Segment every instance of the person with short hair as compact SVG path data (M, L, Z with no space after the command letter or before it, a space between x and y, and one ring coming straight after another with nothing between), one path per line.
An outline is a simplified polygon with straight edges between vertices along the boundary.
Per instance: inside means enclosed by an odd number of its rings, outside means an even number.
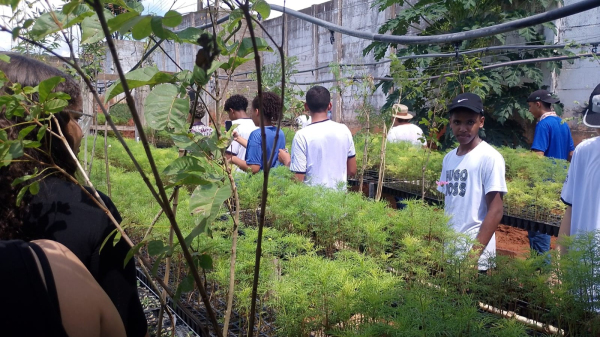
M198 104L196 107L195 112L192 105L195 101L196 92L192 90L189 90L188 93L190 100L190 108L189 112L193 119L192 128L191 126L190 132L196 134L201 135L206 137L210 137L214 131L211 127L204 124L202 120L206 114L206 108Z
M600 194L598 190L600 183L600 137L595 137L581 142L575 149L565 182L561 194L561 199L567 206L559 231L559 236L575 236L600 230ZM583 122L586 126L593 128L600 134L600 84L598 84L592 92L589 99L588 105L584 113ZM559 250L563 250L559 244Z
M422 129L409 121L414 117L408 110L407 106L400 104L395 104L393 107L394 111L393 120L393 124L388 133L387 137L387 141L391 143L401 142L402 141L409 142L415 146L423 146L423 142L421 139L423 135Z
M295 174L296 179L312 186L318 185L333 188L342 187L345 191L347 178L355 175L357 170L354 144L351 132L346 125L332 121L327 116L332 107L330 92L322 86L315 86L307 91L305 107L310 113L312 122L296 133L292 143L292 152L291 157L285 150L280 150L279 155L280 161L290 168Z
M560 100L555 98L546 90L536 90L527 99L530 111L538 122L536 126L534 138L531 150L541 156L552 158L561 159L570 161L574 150L574 144L568 124L564 123L560 117L552 110L552 104L560 103ZM550 250L550 235L541 233L537 231L528 231L528 237L531 249L539 254L543 254Z
M285 135L281 129L277 134L277 129L276 122L282 117L283 109L283 103L280 96L272 92L264 92L262 95L262 107L260 107L259 96L255 97L252 102L252 119L256 125L261 125L260 113L263 115L265 135L266 139L266 153L263 153L262 142L261 129L258 128L251 132L247 140L237 132L233 131L234 140L246 147L245 161L235 156L231 157L231 161L243 171L250 171L255 174L264 169L263 164L263 158L267 155L267 161L274 147L275 149L273 159L270 164L271 169L280 165L277 155L278 150L285 149Z
M234 131L240 140L243 139L249 139L251 133L258 128L252 119L247 114L248 101L243 95L233 95L225 101L224 109L227 113L229 118L232 122L232 124L237 126ZM246 146L241 144L237 141L234 140L226 151L226 157L230 160L232 156L236 156L239 159L245 161L246 150ZM240 172L244 172L238 166L237 170Z
M505 163L501 154L486 142L479 137L479 131L484 127L483 104L481 99L478 95L471 93L463 93L454 98L448 107L450 126L454 136L459 144L458 148L451 151L444 157L442 170L437 190L445 194L445 213L451 217L450 224L454 230L467 235L478 243L472 247L460 247L478 257L478 268L480 272L486 271L490 266L488 259L494 257L496 253L496 243L495 232L503 216L503 195L507 193L507 188L505 180Z

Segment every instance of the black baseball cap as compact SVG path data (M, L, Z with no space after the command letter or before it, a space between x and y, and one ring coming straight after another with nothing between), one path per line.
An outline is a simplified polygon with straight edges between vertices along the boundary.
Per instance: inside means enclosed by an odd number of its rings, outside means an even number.
M464 93L460 94L453 99L451 104L447 108L449 113L456 109L461 108L465 108L479 114L483 115L483 104L481 99L478 95L471 93Z
M596 128L600 128L600 84L598 84L591 94L589 99L588 106L586 110L584 115L583 122L586 126Z
M546 90L541 89L535 91L527 98L527 102L535 102L540 101L551 104L559 103L561 101L560 100L553 97L551 93Z

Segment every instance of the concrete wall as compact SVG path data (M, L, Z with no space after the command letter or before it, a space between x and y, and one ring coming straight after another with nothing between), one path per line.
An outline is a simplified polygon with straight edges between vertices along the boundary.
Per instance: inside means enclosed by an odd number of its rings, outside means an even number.
M588 102L590 93L600 81L600 61L590 59L577 60L572 64L568 62L563 62L563 69L554 78L552 82L553 90L560 98L565 107L566 117L582 117L578 112L582 111L584 105ZM573 41L584 43L600 42L600 7L585 12L557 20L558 32L556 39L557 43L567 43ZM586 127L582 124L575 121L570 123L574 140L577 144L583 139L597 136L595 130ZM570 5L581 0L564 0L564 5ZM590 52L592 48L586 47L583 52ZM580 53L580 48L572 51Z
M285 34L285 55L298 57L297 70L311 69L325 66L326 68L314 71L297 74L291 79L292 82L303 83L299 88L305 90L311 87L313 82L319 81L334 80L335 76L327 66L333 63L360 63L375 62L372 53L363 58L362 51L372 42L369 41L334 33L335 42L331 43L331 32L326 29L287 15L268 20L263 23L266 31L273 36L276 41L281 41L281 26L284 20L286 25ZM314 5L300 11L320 19L350 28L364 31L377 32L378 28L390 17L392 9L381 13L376 9L371 8L373 1L357 0L332 0L321 4ZM345 86L342 95L333 91L333 119L347 124L352 127L357 127L358 123L355 111L361 102L353 99L353 91L357 88L350 86ZM367 74L375 77L389 74L389 64L383 65L349 69L341 74L348 76L360 76ZM379 90L370 97L370 103L377 109L385 103L385 95ZM272 64L278 61L279 57L276 53L266 54L262 55L264 64ZM336 85L336 82L320 84L330 89Z

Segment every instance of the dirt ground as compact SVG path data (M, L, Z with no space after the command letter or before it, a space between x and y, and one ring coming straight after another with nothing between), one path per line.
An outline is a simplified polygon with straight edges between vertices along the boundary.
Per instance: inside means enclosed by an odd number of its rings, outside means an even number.
M499 225L498 229L496 230L497 252L499 254L507 255L524 258L530 253L529 242L527 235L527 231L517 228L505 225ZM551 237L551 249L554 249L556 245L556 237Z

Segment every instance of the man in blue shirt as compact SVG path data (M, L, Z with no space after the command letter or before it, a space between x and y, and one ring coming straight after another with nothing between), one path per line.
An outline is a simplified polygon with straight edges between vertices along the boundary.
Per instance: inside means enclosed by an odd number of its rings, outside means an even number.
M249 168L254 174L263 169L263 156L270 156L274 146L275 148L273 159L270 164L270 168L282 165L278 160L279 149L285 149L285 135L280 129L276 140L277 131L277 127L274 125L282 115L283 105L280 96L272 92L265 92L262 96L262 109L259 105L259 99L257 95L252 102L252 111L251 116L256 126L260 124L260 114L263 114L266 143L266 153L263 154L262 145L261 128L257 129L252 132L247 140L243 139L235 130L233 133L234 140L246 147L245 161L234 156L231 159L233 163L246 172Z
M530 95L527 100L529 106L529 110L538 121L535 131L534 139L531 148L532 151L546 157L566 160L570 161L574 150L574 145L569 127L552 109L552 104L561 102L552 96L547 90L537 90ZM541 254L547 252L550 248L550 236L536 231L529 231L528 234L531 249Z

